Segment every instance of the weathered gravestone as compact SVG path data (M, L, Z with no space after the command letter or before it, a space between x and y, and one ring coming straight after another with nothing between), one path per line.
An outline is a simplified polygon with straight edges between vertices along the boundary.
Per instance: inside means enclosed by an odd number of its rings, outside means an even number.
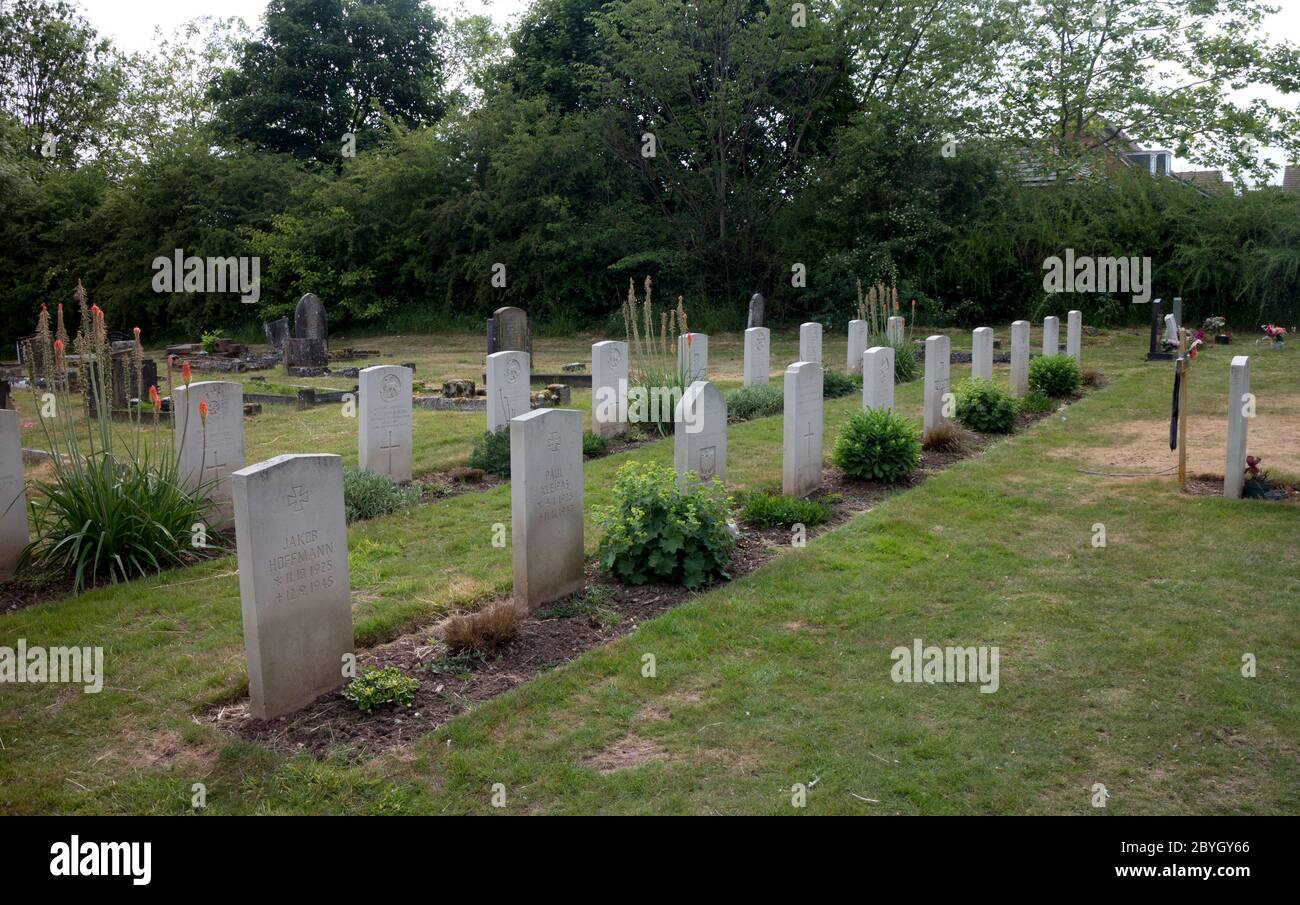
M530 324L526 312L516 307L506 306L496 310L489 321L488 338L488 354L511 351L527 353L531 357L532 352Z
M627 429L627 383L629 374L628 343L621 341L602 341L592 345L592 432L598 436L606 438L623 435Z
M863 365L863 354L867 348L868 334L868 325L865 320L855 319L849 321L847 337L847 372L852 373L859 372Z
M1160 341L1160 327L1164 323L1163 304L1162 299L1156 298L1151 303L1151 317L1149 331L1149 349L1146 360L1172 360L1174 357L1173 353L1164 351Z
M1184 326L1182 307L1182 297L1174 297L1172 303L1171 312L1175 322L1175 332Z
M708 370L708 335L700 333L684 333L678 336L678 371L686 383L706 379Z
M283 354L285 341L290 337L290 325L287 317L283 317L263 323L264 334L268 345L272 352Z
M799 342L799 360L817 363L820 366L822 362L822 324L815 322L807 322L800 325Z
M863 355L863 409L882 408L894 411L894 391L895 351L892 346L877 346L866 350Z
M1012 323L1011 330L1011 373L1010 380L1011 390L1014 396L1022 397L1028 393L1028 367L1030 355L1030 338L1031 324L1025 320L1017 320Z
M1165 316L1164 321L1165 325L1165 329L1162 341L1166 347L1177 347L1180 345L1178 325L1174 315L1172 313Z
M710 483L715 476L725 482L727 449L727 407L722 395L713 384L705 381L695 381L687 389L677 404L675 412L674 461L678 485L684 488L688 483L687 472L695 472L697 483Z
M579 591L583 588L584 549L582 431L580 412L564 409L537 409L510 421L511 469L512 545L514 600L529 612L541 605Z
M1250 358L1242 355L1232 357L1230 368L1228 402L1227 411L1227 450L1224 480L1224 496L1231 499L1240 499L1243 490L1245 462L1247 449L1250 382Z
M410 481L412 474L413 440L412 391L412 371L404 366L385 365L364 368L358 372L358 467L387 475L398 481Z
M326 315L323 303L314 293L307 293L299 301L295 309L294 322L294 337L301 339L319 339L326 350L328 337Z
M285 337L283 349L283 362L286 373L290 373L294 368L325 368L328 364L328 354L325 340L318 338Z
M29 541L24 472L19 417L15 410L0 409L0 582L12 578L23 550Z
M981 327L974 330L972 336L972 354L971 377L988 380L992 378L993 350L994 341L993 330L987 327Z
M743 385L747 387L755 385L765 385L769 382L770 368L770 329L763 327L750 327L745 332Z
M747 328L760 328L764 327L764 312L765 300L761 293L754 293L751 297L749 303L747 323Z
M822 485L823 404L823 373L820 365L812 362L796 362L788 367L784 374L784 397L782 483L783 493L789 496L802 497L811 493Z
M950 393L950 338L945 335L932 335L925 340L924 390L923 397L924 429L927 431L945 422L944 408Z
M354 648L341 458L335 454L281 455L232 473L239 580L252 716L266 721L298 709L342 684L344 659Z
M895 315L888 318L886 330L886 341L888 345L895 346L899 346L904 342L905 330L905 319L901 316Z
M208 498L218 502L229 502L232 498L231 474L245 466L245 452L243 432L243 384L230 381L204 381L173 387L174 442L178 460L178 472L186 487L193 490L203 487ZM206 417L201 412L201 406L206 407Z
M494 432L507 426L512 418L528 413L531 408L530 392L530 357L525 351L497 352L487 356L486 379L486 393L487 431Z
M1077 364L1081 364L1082 311L1076 309L1068 312L1067 317L1067 327L1066 354L1071 355Z
M1054 356L1059 354L1059 318L1055 316L1046 316L1043 323L1042 355L1047 356Z

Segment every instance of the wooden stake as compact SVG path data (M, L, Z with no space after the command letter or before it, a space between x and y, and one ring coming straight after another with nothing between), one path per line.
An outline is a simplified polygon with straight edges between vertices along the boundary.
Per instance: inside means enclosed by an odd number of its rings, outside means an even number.
M1179 419L1178 432L1179 464L1178 469L1180 488L1185 487L1186 481L1188 405L1189 380L1190 376L1189 360L1187 356L1187 335L1185 331L1181 331L1180 344L1182 348L1182 355L1177 362L1180 376L1179 393Z

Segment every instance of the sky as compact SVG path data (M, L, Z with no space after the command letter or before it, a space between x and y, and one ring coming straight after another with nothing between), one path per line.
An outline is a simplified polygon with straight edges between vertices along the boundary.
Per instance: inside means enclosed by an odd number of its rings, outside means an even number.
M127 51L147 51L152 49L154 29L160 25L167 35L188 20L202 16L226 17L238 16L252 26L259 22L268 0L78 0L85 15L96 29ZM530 4L530 0L427 0L431 5L447 16L459 15L488 14L500 25L515 23ZM1280 8L1269 23L1268 34L1275 39L1300 43L1300 0L1273 0L1272 5ZM1264 155L1279 165L1287 163L1281 152L1270 149ZM1285 99L1279 93L1269 90L1263 92L1264 98L1275 103ZM1243 100L1260 93L1256 88L1234 94L1234 99ZM1184 160L1176 159L1174 170L1188 170L1196 167ZM1290 99L1293 108L1300 103L1300 97ZM1281 169L1271 181L1281 182Z

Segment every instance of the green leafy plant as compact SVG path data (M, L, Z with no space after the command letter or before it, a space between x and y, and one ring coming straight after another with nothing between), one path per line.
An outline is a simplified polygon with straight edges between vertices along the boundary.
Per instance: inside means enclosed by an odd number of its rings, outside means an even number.
M606 603L613 590L606 585L594 585L586 590L584 594L576 595L549 608L539 610L535 613L536 619L543 620L582 617L587 619L594 626L612 626L622 621L621 615Z
M343 472L345 513L348 522L370 519L409 507L419 502L420 494L418 488L401 486L389 476L367 469L348 467Z
M613 488L613 505L596 509L595 520L604 533L597 552L601 566L619 580L632 585L653 582L677 583L694 589L717 577L726 577L725 571L734 543L728 530L729 499L720 480L680 489L673 468L655 463L628 462L617 473Z
M1052 397L1062 397L1078 391L1082 379L1078 365L1071 355L1051 355L1033 359L1029 364L1028 375L1029 388L1038 390Z
M854 376L826 368L823 368L823 397L828 399L841 397L849 395L859 388L861 379L860 374L855 380Z
M797 523L809 526L821 524L829 519L830 507L820 500L791 498L787 496L760 492L745 494L741 502L740 518L746 523L757 528L790 527Z
M1050 412L1055 409L1057 403L1049 396L1040 390L1031 390L1018 401L1019 409L1023 412L1035 414Z
M345 698L355 704L360 711L369 714L381 706L392 703L408 707L413 706L415 693L420 684L418 679L406 676L395 667L390 666L380 669L370 668L348 685L342 693Z
M220 334L215 332L205 332L201 334L201 344L203 351L209 355L215 353L217 340L220 338Z
M896 384L905 384L918 378L918 364L914 348L910 343L890 343L895 353L894 380Z
M469 458L470 467L505 478L510 477L510 433L508 427L504 427L494 432L488 430L475 439Z
M585 431L582 436L583 452L584 458L597 458L605 455L608 449L608 442L606 438L597 435L590 431Z
M990 380L974 378L960 383L956 388L956 417L969 428L984 433L1009 433L1014 429L1016 405L1008 390Z
M734 391L728 395L726 400L729 419L735 421L743 421L782 414L784 407L783 388L772 384L755 384Z
M917 427L910 419L883 408L874 408L866 411L854 412L841 430L832 452L832 459L845 473L859 478L888 483L893 483L905 480L920 462L921 447Z

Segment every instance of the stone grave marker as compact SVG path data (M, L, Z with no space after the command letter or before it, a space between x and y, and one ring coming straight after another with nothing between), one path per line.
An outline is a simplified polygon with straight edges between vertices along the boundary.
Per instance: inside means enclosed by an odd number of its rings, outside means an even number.
M287 316L263 323L264 334L268 345L274 353L283 353L285 341L290 336L290 325Z
M1243 490L1249 419L1245 415L1246 402L1244 398L1250 391L1250 356L1239 355L1232 358L1230 366L1228 403L1227 410L1227 450L1224 480L1224 497L1231 499L1240 499Z
M1067 312L1067 327L1066 354L1071 355L1077 364L1081 364L1082 311L1077 309Z
M341 458L330 454L281 455L232 473L238 567L252 716L265 721L295 711L342 684L344 659L354 648Z
M799 360L813 362L821 366L822 360L822 324L815 322L807 322L800 325L799 354Z
M494 432L507 426L512 418L528 413L531 409L530 386L530 356L524 351L502 351L487 356L486 408L488 432Z
M678 336L678 370L684 377L686 383L706 379L708 371L708 335L700 333L685 333Z
M1182 307L1183 307L1183 301L1181 297L1174 297L1172 301L1171 312L1175 322L1175 332L1184 326Z
M950 338L945 335L932 335L925 340L924 401L924 429L927 431L946 421L943 412L945 398L950 392Z
M971 377L988 380L992 378L993 352L994 337L992 328L987 327L981 327L974 330L972 336L972 356Z
M1165 345L1176 347L1180 345L1178 327L1175 317L1172 313L1164 316L1165 329L1162 341Z
M770 329L763 327L750 327L745 332L743 386L765 385L769 382L770 368Z
M29 541L28 521L19 414L14 410L0 409L0 581L12 578L23 550Z
M784 391L782 492L788 496L799 497L807 496L822 485L823 402L823 373L820 365L813 362L796 362L788 367L784 374Z
M385 365L364 368L358 372L358 467L387 475L398 481L409 481L412 476L413 438L413 416L412 371L404 366Z
M1046 316L1043 322L1043 331L1042 352L1043 356L1053 356L1059 354L1059 318L1055 316Z
M325 368L328 364L328 355L325 340L316 338L286 337L283 348L283 362L286 373L296 368Z
M863 355L867 347L868 337L868 325L865 320L853 319L848 322L847 343L847 372L852 373L860 372L863 366Z
M904 342L905 330L905 318L899 315L895 315L888 318L886 330L886 341L888 345L896 346L900 345Z
M510 420L511 456L512 555L515 602L529 613L541 605L583 589L584 543L582 428L580 412L566 409L538 409Z
M627 429L627 383L629 374L628 345L625 341L602 341L592 345L592 430L597 436L608 438L623 435Z
M294 323L294 337L301 339L313 339L320 340L326 349L328 336L326 313L322 302L314 293L306 293L298 302L295 310Z
M675 412L674 463L679 487L687 486L687 472L695 472L698 479L696 483L710 483L714 477L726 482L727 430L727 407L722 395L713 384L706 381L695 381L687 389L677 404Z
M894 390L895 350L892 346L876 346L866 350L863 355L863 410L874 408L883 408L894 411Z
M1030 335L1031 327L1030 322L1023 320L1017 320L1012 323L1011 332L1011 373L1010 382L1013 395L1019 397L1025 396L1028 391L1028 367L1030 355Z
M765 300L762 294L756 292L751 297L749 302L747 322L747 328L764 328L764 314Z
M531 329L527 315L521 308L506 306L495 310L492 320L492 327L489 337L489 354L512 351L528 353L531 358Z
M178 471L185 486L191 491L205 485L207 498L220 503L228 503L232 498L231 474L245 466L245 452L243 432L243 384L231 381L203 381L174 387L172 393L175 449L178 457ZM200 413L200 403L206 403L206 419Z

